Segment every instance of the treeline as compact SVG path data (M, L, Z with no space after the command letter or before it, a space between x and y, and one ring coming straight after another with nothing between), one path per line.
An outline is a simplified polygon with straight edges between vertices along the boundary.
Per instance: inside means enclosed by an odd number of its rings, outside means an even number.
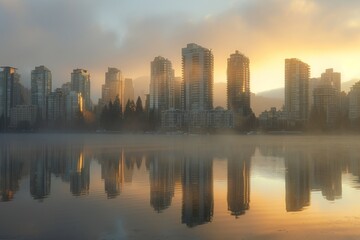
M132 100L129 99L126 104L123 112L122 107L119 97L117 96L113 102L111 101L103 107L100 116L99 123L102 130L113 131L128 131L135 132L139 131L139 132L147 130L149 125L146 116L143 106L142 101L140 97L137 98L136 103Z

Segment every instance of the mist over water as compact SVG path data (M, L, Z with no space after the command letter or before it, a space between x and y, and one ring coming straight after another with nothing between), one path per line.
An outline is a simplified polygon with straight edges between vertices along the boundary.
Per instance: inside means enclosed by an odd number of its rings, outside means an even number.
M360 234L360 209L358 205L360 182L360 136L297 136L175 135L62 134L2 134L0 138L0 239L196 239L232 239L239 236L248 239L315 239L356 239Z

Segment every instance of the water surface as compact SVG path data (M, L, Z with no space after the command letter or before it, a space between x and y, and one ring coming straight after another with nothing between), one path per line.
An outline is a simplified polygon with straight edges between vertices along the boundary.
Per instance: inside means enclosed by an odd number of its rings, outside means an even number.
M13 134L0 136L0 239L291 239L359 239L360 235L360 137L338 136L209 136L186 135L182 136L71 134Z

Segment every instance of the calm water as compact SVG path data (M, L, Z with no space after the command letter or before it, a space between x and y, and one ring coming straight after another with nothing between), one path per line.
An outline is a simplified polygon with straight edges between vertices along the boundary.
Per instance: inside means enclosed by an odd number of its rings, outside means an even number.
M115 135L0 135L0 239L291 239L360 239L360 137L334 136L321 137L297 136L165 136L139 135L135 136Z

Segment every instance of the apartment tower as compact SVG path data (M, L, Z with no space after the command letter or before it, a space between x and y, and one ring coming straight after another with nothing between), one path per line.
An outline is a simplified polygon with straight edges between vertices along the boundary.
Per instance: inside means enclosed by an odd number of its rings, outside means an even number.
M162 111L170 109L174 106L174 72L171 61L163 57L159 56L154 58L154 59L151 63L151 71L150 94L150 110L154 111L156 115L159 115Z
M83 69L74 69L72 73L71 74L71 85L72 91L74 91L78 93L81 93L81 95L84 101L84 106L85 110L90 111L92 110L92 104L90 96L90 75L88 71Z
M309 83L310 69L309 65L297 59L293 58L291 59L285 59L285 110L289 121L302 123L308 120L309 114Z
M44 66L38 66L40 67L35 67L35 69L31 71L31 104L37 106L38 111L38 115L41 119L42 120L46 120L47 118L47 99L51 92L52 88L52 75L50 70Z
M213 64L214 58L211 49L204 48L194 43L191 43L186 45L188 47L182 49L182 72L183 76L182 99L182 109L188 111L196 111L213 110Z
M227 105L228 109L246 116L251 113L250 102L250 77L249 62L249 58L242 54L237 51L233 54L231 54L227 61Z

